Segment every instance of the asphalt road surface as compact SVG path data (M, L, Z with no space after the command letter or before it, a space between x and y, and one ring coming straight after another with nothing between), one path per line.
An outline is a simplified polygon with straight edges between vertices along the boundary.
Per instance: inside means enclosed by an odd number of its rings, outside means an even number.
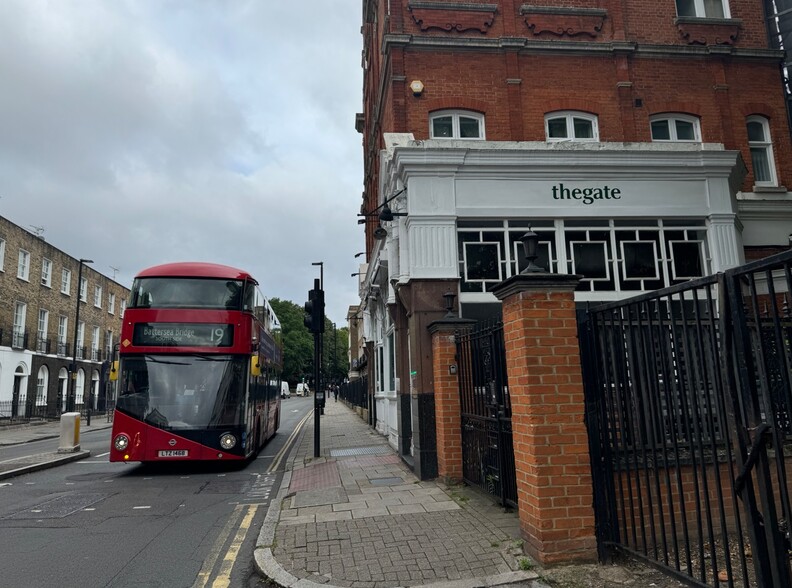
M246 587L260 584L253 567L253 548L268 507L279 488L283 473L283 450L296 426L313 407L313 398L291 398L283 401L280 430L253 461L242 466L181 464L151 465L108 463L110 429L82 434L81 446L93 454L87 459L0 482L0 585L10 587L125 587L176 587L195 588ZM57 439L3 448L0 459L58 449Z

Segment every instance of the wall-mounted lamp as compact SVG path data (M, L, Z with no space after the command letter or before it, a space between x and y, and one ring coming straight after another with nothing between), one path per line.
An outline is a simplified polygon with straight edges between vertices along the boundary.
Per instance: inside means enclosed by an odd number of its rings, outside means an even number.
M444 292L443 297L445 301L446 314L444 318L455 318L453 311L454 301L456 294L453 292L449 291L445 293Z
M365 275L365 272L354 272L356 273L352 273L351 276L352 277L360 275Z
M389 222L394 220L394 217L401 216L407 216L407 213L400 212L394 213L386 203L383 207L379 215L380 222Z
M374 238L378 240L382 240L386 238L387 236L387 232L382 226L376 228L373 232L373 234Z
M365 255L366 252L364 251L357 253L353 256L356 258L361 257L359 256Z
M420 97L424 89L424 84L419 80L414 80L409 85L410 89L415 97Z
M520 273L528 273L545 272L546 270L534 263L538 256L537 250L538 248L538 235L529 228L529 229L520 239L524 248L525 256L528 261L528 266Z

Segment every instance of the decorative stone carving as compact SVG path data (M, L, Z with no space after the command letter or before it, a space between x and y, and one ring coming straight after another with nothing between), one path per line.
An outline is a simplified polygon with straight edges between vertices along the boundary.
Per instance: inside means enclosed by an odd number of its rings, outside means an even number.
M719 19L678 17L675 22L680 33L681 38L689 44L706 45L733 45L736 41L742 24L740 20L734 19Z
M607 14L606 10L601 9L560 7L550 6L536 6L527 4L521 6L520 12L527 26L536 37L546 33L560 37L567 36L571 37L584 36L595 38L600 34Z
M473 30L486 34L493 23L497 9L497 4L487 4L452 2L432 2L410 1L408 7L414 20L422 31L437 29L448 32L456 31L463 32Z

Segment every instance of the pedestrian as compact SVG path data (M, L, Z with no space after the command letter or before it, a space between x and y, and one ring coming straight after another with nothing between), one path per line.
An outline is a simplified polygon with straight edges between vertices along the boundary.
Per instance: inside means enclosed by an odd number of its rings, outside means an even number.
M338 398L339 391L339 387L338 385L334 385L333 391L334 395L334 401L337 402Z

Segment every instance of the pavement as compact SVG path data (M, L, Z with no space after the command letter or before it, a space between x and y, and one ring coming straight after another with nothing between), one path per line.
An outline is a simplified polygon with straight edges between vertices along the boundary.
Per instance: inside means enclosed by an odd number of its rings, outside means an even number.
M51 451L0 461L0 480L53 467L89 457L91 451L79 450L63 453L56 451ZM60 421L42 421L29 424L11 425L0 425L0 447L4 446L17 445L45 439L60 439ZM89 427L82 418L81 423L81 434L88 431L110 428L113 424L107 421L104 415L92 418L92 423Z
M259 573L278 586L302 588L327 587L384 588L407 586L429 586L433 588L466 588L503 585L542 586L530 560L523 553L517 512L506 511L487 496L464 486L447 485L440 481L419 481L383 436L375 432L351 407L330 400L320 418L320 457L314 458L314 417L307 419L286 462L286 470L278 494L272 502L259 535L254 556Z

